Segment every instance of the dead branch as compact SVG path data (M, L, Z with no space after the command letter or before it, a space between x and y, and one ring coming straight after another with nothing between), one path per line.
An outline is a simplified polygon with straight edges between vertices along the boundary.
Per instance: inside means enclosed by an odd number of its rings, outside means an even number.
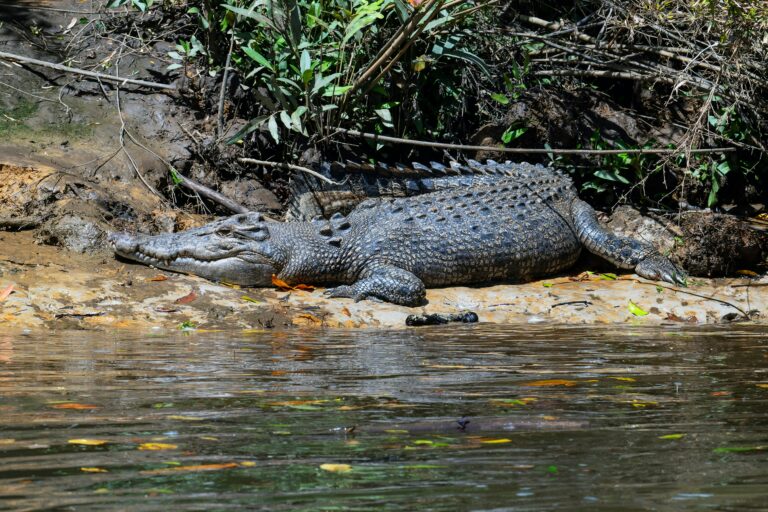
M343 182L337 182L311 169L296 165L286 163L266 161L249 158L238 158L238 162L247 164L251 164L284 169L303 172L311 175L323 181L332 185L343 185Z
M339 132L355 137L359 137L380 142L387 142L424 147L470 151L488 151L519 154L601 155L618 154L677 154L682 152L678 149L670 148L658 148L618 149L604 150L570 149L522 148L510 148L494 146L466 145L404 139L395 137L338 128ZM710 153L722 153L736 151L733 147L691 149L690 152L695 154Z
M47 68L100 80L115 82L119 84L130 84L139 86L164 90L176 90L176 86L171 84L165 84L104 74L53 63L0 51L0 60L5 60L10 62L23 63Z
M177 178L179 184L187 188L201 196L206 198L224 207L237 214L250 212L249 209L227 197L222 194L211 189L193 180L182 175L176 170L173 175Z

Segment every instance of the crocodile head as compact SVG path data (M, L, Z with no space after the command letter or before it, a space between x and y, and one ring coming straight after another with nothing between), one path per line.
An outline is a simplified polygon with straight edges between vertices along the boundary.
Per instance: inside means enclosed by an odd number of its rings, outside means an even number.
M139 234L113 233L108 237L116 255L159 268L176 272L194 274L211 280L251 286L271 286L271 275L279 273L280 268L270 238L268 226L258 213L245 213L222 219L198 228L176 233L152 236Z

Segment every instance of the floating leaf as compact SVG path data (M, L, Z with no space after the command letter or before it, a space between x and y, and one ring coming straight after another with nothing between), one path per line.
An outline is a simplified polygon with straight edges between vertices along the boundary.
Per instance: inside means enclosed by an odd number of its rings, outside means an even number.
M676 434L671 434L663 435L658 437L659 439L668 440L677 440L681 439L687 435L684 433L674 433Z
M4 445L8 445L13 444L16 442L15 439L7 438L0 438L0 446Z
M610 377L611 379L619 381L632 382L636 382L636 379L629 377Z
M76 403L63 403L59 404L55 404L50 407L57 409L76 410L87 410L96 409L99 407L95 405Z
M141 471L142 474L151 475L162 474L166 474L178 472L214 471L226 469L230 469L240 467L237 463L232 462L228 463L208 464L197 465L179 466L170 468L166 468L154 470Z
M630 300L628 303L628 309L630 313L636 316L644 316L649 314L645 311L638 306L633 302Z
M759 383L755 385L760 388L768 389L768 383Z
M497 438L495 439L482 439L481 438L480 443L485 444L501 444L510 443L512 439L506 438Z
M631 405L636 408L644 408L650 406L654 406L658 405L658 402L652 401L644 401L635 399L630 402Z
M352 467L348 464L323 463L319 466L322 470L330 472L339 473L346 473L351 471Z
M13 292L14 288L14 284L11 284L5 288L0 291L0 302L1 302L5 301L8 296Z
M727 453L742 453L763 451L768 450L768 446L762 445L752 446L730 447L719 447L714 449L713 452L722 454Z
M108 443L108 440L90 439L72 439L68 440L69 445L70 444L82 445L91 446L100 446Z
M522 384L527 386L542 387L552 387L561 386L570 387L578 385L579 383L578 381L563 379L549 379L547 380L541 380L530 382Z
M168 419L186 421L204 421L205 419L206 418L190 416L178 415L170 415L166 417Z
M257 463L253 461L243 461L238 464L243 467L253 467L257 466Z
M178 448L178 446L174 444L158 443L143 443L139 445L138 450L145 451L154 451L169 450L173 450Z
M82 467L79 469L83 472L92 473L106 473L109 471L105 469L97 467Z

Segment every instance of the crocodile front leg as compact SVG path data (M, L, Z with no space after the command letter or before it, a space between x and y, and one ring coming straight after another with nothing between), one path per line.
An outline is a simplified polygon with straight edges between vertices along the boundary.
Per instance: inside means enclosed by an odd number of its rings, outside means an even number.
M326 290L326 295L333 297L340 297L353 298L356 302L368 298L378 298L388 302L411 307L422 305L426 302L425 284L415 275L403 269L389 265L376 266L378 267L351 285L344 285Z
M577 235L582 244L591 252L611 262L620 268L632 269L639 275L648 279L665 281L675 284L686 285L686 273L660 254L650 245L634 239L615 235L604 230L597 220L594 210L588 204L576 198L572 204L572 216Z

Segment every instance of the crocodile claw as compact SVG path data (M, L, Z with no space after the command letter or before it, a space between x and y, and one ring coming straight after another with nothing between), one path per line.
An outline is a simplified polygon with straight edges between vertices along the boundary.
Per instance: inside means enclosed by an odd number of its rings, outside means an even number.
M356 303L366 298L364 294L358 292L354 287L349 285L341 285L336 287L328 289L324 291L324 295L330 298L352 298Z
M642 260L635 268L635 272L642 277L652 280L663 281L682 286L687 286L687 274L665 257L659 254L654 254Z

